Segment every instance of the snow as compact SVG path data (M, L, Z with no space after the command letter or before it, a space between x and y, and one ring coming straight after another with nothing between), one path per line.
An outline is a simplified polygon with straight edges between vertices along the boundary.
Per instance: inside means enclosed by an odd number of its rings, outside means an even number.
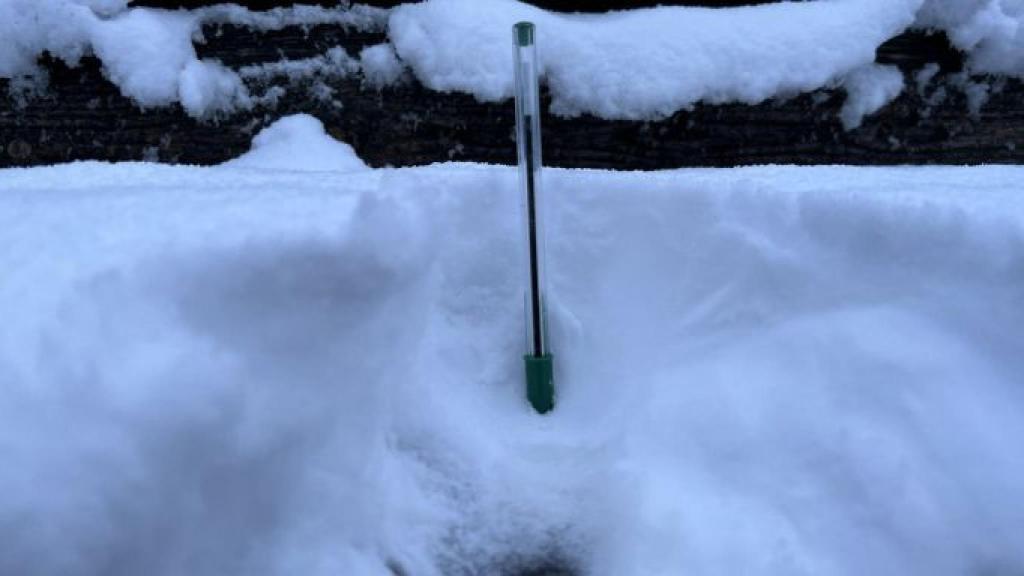
M928 86L940 71L940 66L935 63L929 63L917 71L914 75L914 82L916 87L916 91L919 97L925 98Z
M981 109L988 100L990 95L990 87L988 84L968 81L964 81L961 87L967 99L967 107L970 114L977 116L981 111Z
M916 26L947 31L954 45L970 54L969 67L977 73L1005 74L1024 78L1024 4L1024 0L929 0L918 15Z
M920 0L837 0L829 2L787 3L724 10L672 7L628 11L599 16L555 15L512 0L432 0L401 6L392 11L388 32L402 60L409 64L420 81L434 90L468 92L487 102L512 96L511 26L519 20L536 22L543 70L553 98L552 107L558 114L575 115L586 112L607 118L643 119L668 115L700 101L757 103L777 95L818 89L875 60L875 48L910 25Z
M366 80L371 86L381 87L397 83L405 73L405 66L398 58L393 47L390 43L384 43L364 48L360 53L360 64Z
M77 4L89 7L96 15L103 17L107 17L115 15L125 10L130 0L72 0Z
M233 24L259 30L278 30L291 26L335 25L358 31L371 31L382 30L386 24L388 10L356 3L347 7L343 5L335 8L298 4L288 7L280 7L267 10L252 11L234 4L218 4L201 8L193 11L202 22L210 24Z
M75 66L83 55L94 54L102 62L104 74L129 98L142 107L163 106L179 102L194 118L204 118L223 112L249 108L253 102L238 74L216 62L198 60L193 44L204 24L243 24L258 29L277 29L290 25L334 24L360 29L382 26L385 11L367 7L330 9L305 6L254 13L237 6L221 5L190 11L173 11L143 8L126 8L126 2L63 0L2 0L0 8L0 78L13 78L37 73L35 61L44 51Z
M969 71L1024 77L1024 0L837 0L717 9L662 7L597 15L558 15L512 0L428 0L395 8L389 21L389 33L398 53L422 83L434 90L468 92L482 101L499 101L512 96L512 65L508 46L511 26L522 19L536 22L545 78L553 99L552 108L557 114L573 116L585 113L613 119L647 119L663 117L698 103L740 102L754 104L768 99L840 85L852 96L840 117L847 128L859 126L862 119L897 95L895 70L873 66L877 46L911 27L947 31L955 45L969 54Z
M32 73L37 56L46 51L72 65L76 64L87 51L88 23L96 18L88 7L60 0L7 0L0 3L0 47L0 78L9 78Z
M178 102L180 77L190 62L196 61L196 56L191 40L191 33L194 23L191 16L186 13L169 13L143 9L130 11L109 21L97 22L92 40L93 50L103 63L105 74L122 92L143 107L165 105ZM201 69L194 69L188 74L194 81Z
M348 172L368 170L367 166L356 154L350 145L328 137L321 121L313 116L302 114L282 118L264 129L254 138L251 150L243 156L225 163L224 167L245 168L260 170L342 171Z
M185 11L174 12L140 8L114 13L115 5L100 3L94 6L107 17L101 18L87 6L66 0L7 0L0 8L0 36L5 40L0 45L0 78L34 74L36 56L45 51L75 66L82 56L93 53L102 61L104 74L128 97L142 107L162 106L182 101L189 112L198 117L209 111L194 105L208 105L213 109L229 107L232 103L244 101L243 87L228 76L234 74L221 66L199 64L192 42L192 33L197 24L195 16ZM230 86L228 95L217 91Z
M848 95L840 112L840 119L845 129L850 130L858 127L862 124L864 117L877 111L899 96L904 86L904 80L902 72L896 66L883 66L871 64L848 75L844 83L844 87Z
M283 76L292 81L320 76L331 77L346 77L359 71L359 62L354 59L341 47L333 47L322 55L304 59L290 60L286 59L274 62L244 66L239 71L239 75L244 79L260 79L264 80L277 76Z
M252 103L248 90L242 83L238 75L215 61L193 60L186 64L178 80L178 90L182 106L192 117L200 117L213 113L230 111L250 107Z
M198 63L191 41L200 40L203 24L238 24L266 31L291 26L335 25L362 30L387 30L391 43L367 48L358 56L368 85L379 87L402 80L406 63L421 83L435 90L468 92L483 101L505 100L512 95L510 26L521 19L537 22L545 79L553 97L553 111L567 117L587 113L614 119L647 119L663 117L698 103L754 102L841 85L852 95L841 120L854 127L867 111L892 94L895 78L872 67L877 46L911 27L947 31L955 45L969 53L969 71L1024 77L1024 0L835 0L715 9L664 6L599 15L555 14L512 0L430 0L402 5L390 11L358 5L331 9L304 5L258 12L228 4L188 11L168 11L129 7L123 0L3 0L0 11L0 79L33 74L36 58L45 50L73 65L91 51L101 59L108 77L140 106L159 106L181 101L190 115L201 118L254 104L236 73L213 63ZM981 105L985 96L976 91L971 102Z
M91 163L0 171L0 318L0 521L11 528L0 541L0 574L416 574L495 573L553 556L593 575L712 574L1014 574L1024 571L1024 386L1024 309L1024 210L1021 167L939 168L762 167L625 173L573 170L546 171L551 337L556 356L558 407L548 418L532 414L522 393L522 295L516 177L511 167L453 164L401 169L366 170L310 116L287 119L261 133L247 157L213 168Z

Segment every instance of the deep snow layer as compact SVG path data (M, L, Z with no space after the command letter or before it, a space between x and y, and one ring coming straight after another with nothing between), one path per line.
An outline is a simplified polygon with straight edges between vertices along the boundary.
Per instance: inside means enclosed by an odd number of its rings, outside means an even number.
M202 168L90 163L0 173L0 528L0 573L36 575L446 574L485 573L546 558L562 559L586 574L943 575L1020 574L1024 568L1024 207L1020 197L1023 168L757 168L636 173L554 170L547 172L553 346L557 355L559 405L548 418L532 414L521 393L522 317L515 175L511 168L456 164L394 170L365 170L345 147L328 142L312 120L299 118L264 135L256 155L231 167ZM315 159L288 168L260 169L274 152Z
M361 6L333 9L305 6L259 13L228 4L194 11L168 11L127 7L126 0L0 0L0 79L32 74L36 59L44 50L74 65L84 54L95 53L109 79L141 106L158 106L178 102L195 117L273 102L250 93L241 75L211 60L199 60L191 44L200 37L203 22L236 22L259 28L279 28L286 25L328 23L363 29L387 30L391 42L361 55L346 55L338 74L362 73L370 84L379 86L402 80L406 65L425 86L438 90L467 92L484 101L507 99L513 92L511 25L522 19L537 22L542 69L557 114L591 113L606 118L646 119L665 116L700 102L757 102L827 87L844 86L850 96L841 118L847 129L859 125L863 117L900 95L903 79L874 66L876 47L910 27L947 31L955 45L969 54L968 71L1024 77L1024 0L821 0L724 9L662 7L596 15L558 15L512 0L429 0L404 4L390 12ZM315 74L322 58L287 64L294 73Z

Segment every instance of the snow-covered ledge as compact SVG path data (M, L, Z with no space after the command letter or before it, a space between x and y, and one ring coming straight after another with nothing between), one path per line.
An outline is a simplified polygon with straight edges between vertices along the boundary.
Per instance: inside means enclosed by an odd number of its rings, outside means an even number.
M645 120L662 118L699 103L759 103L771 98L854 82L851 99L873 96L871 103L855 101L844 110L844 125L859 125L855 110L877 110L879 93L890 100L898 94L892 75L870 73L878 46L912 26L947 31L957 46L970 54L969 65L977 72L1024 76L1024 11L998 2L977 3L972 0L830 0L826 2L786 3L722 9L662 7L591 16L554 14L514 0L430 0L402 5L390 11L359 6L330 9L308 6L257 13L228 4L184 12L128 7L128 0L9 0L0 6L0 79L33 74L37 58L45 51L73 65L89 53L101 59L106 75L128 97L144 107L180 102L192 117L252 107L253 102L240 77L214 62L200 60L192 45L205 23L226 22L264 29L327 24L363 29L385 26L397 55L424 85L434 90L466 92L487 103L511 97L511 63L507 53L508 29L519 20L537 22L544 70L555 113L570 116L586 113L609 119Z

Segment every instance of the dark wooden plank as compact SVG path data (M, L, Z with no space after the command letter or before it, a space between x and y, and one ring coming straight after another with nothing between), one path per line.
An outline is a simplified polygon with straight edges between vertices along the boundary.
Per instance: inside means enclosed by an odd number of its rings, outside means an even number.
M325 53L328 49L339 46L356 56L362 48L387 41L386 31L366 31L344 28L334 25L317 25L302 29L294 27L281 30L259 31L236 25L224 24L220 25L208 25L203 28L203 41L195 46L199 57L216 59L228 66L237 68L246 65L273 62L283 59L300 59L316 57Z
M914 30L903 34L892 39L880 46L877 51L876 61L883 64L897 65L905 71L917 70L926 65L932 63L938 64L942 72L960 72L965 64L963 54L953 47L947 35L943 32L922 31Z

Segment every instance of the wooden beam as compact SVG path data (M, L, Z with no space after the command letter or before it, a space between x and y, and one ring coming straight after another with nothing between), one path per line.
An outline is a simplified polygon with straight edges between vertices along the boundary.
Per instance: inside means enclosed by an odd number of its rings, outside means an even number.
M941 35L908 34L895 39L879 49L879 61L899 64L908 74L908 87L898 99L853 131L843 131L837 116L845 94L827 90L757 105L699 105L658 122L609 121L589 116L569 119L545 115L544 158L555 166L636 169L776 163L814 164L823 163L863 164L1024 162L1024 88L1017 80L987 79L995 88L979 114L970 114L959 74L962 58ZM289 90L276 107L266 107L205 123L188 118L178 105L142 111L104 78L98 61L87 57L80 68L70 69L50 58L42 61L51 78L48 92L19 105L11 96L0 102L0 166L38 165L84 159L115 160L159 159L166 162L214 164L245 152L254 133L280 116L306 111L322 119L333 135L349 142L372 165L409 165L451 160L514 163L513 112L511 103L481 104L469 95L432 92L413 81L380 90L365 86L361 76L321 79L333 92L333 99L319 97L309 81L274 78L269 83ZM348 33L332 27L292 28L265 34L227 25L206 31L207 44L197 46L202 56L220 58L232 66L319 54L338 44L354 53L362 46L386 40L383 33ZM911 74L928 62L939 62L943 70L926 90L918 92ZM8 83L0 81L0 94L7 94Z

